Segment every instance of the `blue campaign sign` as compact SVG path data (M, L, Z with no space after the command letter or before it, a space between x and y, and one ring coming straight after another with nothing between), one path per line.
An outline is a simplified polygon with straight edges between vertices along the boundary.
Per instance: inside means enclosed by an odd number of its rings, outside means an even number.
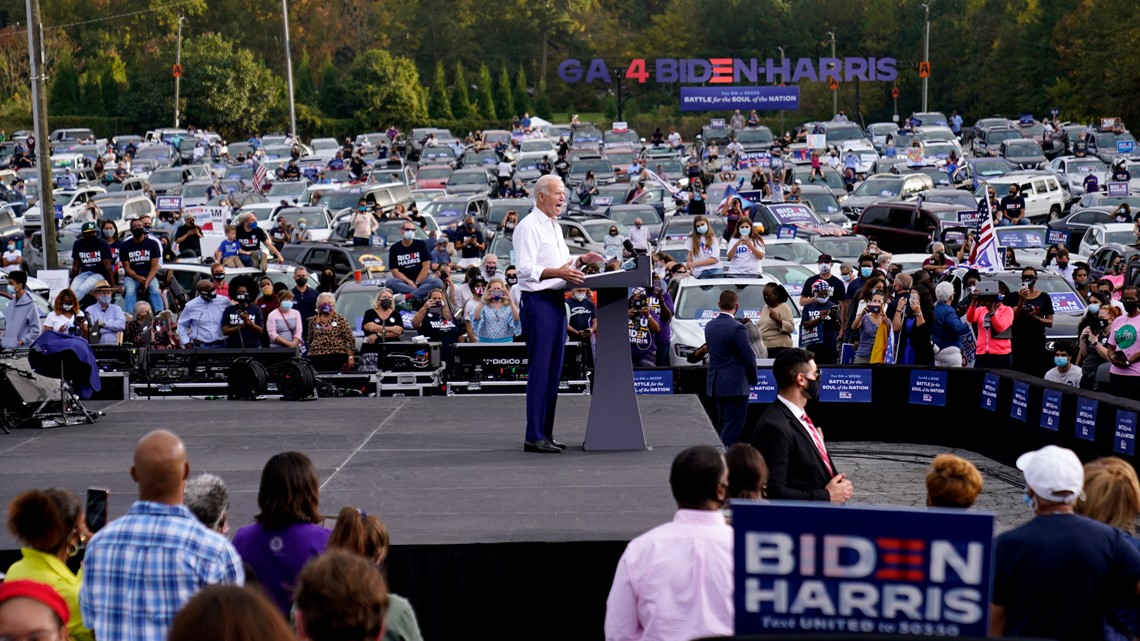
M913 370L910 377L909 400L910 404L938 406L945 406L946 401L948 374L942 371L927 371Z
M1111 197L1127 197L1129 194L1129 182L1111 182L1106 183L1107 195Z
M164 211L180 211L182 208L182 200L181 196L159 196L156 200L156 210L161 212Z
M1014 381L1013 388L1013 397L1011 405L1011 417L1021 421L1027 421L1028 411L1028 405L1029 387L1028 383L1018 381Z
M777 229L777 239L796 239L797 227L790 225L780 225Z
M1060 416L1062 401L1062 394L1059 390L1046 389L1043 393L1041 416L1040 424L1042 428L1048 429L1054 431L1059 431Z
M735 634L740 635L767 634L820 634L820 630L888 635L986 636L990 597L991 554L994 520L992 514L965 510L845 507L793 502L767 503L733 502Z
M734 109L778 110L799 110L799 86L732 86L730 87L682 87L680 95L681 111L716 111Z
M1137 413L1123 410L1118 410L1116 420L1114 444L1113 448L1116 453L1132 456L1135 450L1135 444L1137 424Z
M996 411L999 385L999 377L995 374L986 372L983 382L981 401L981 408L991 411Z
M1050 245L1061 244L1068 244L1069 240L1069 232L1062 230L1055 230L1049 229L1047 233L1047 241Z
M872 401L872 373L870 369L856 369L829 368L821 370L819 402L847 402L868 403Z
M1117 149L1117 153L1126 154L1132 153L1135 145L1134 141L1128 140L1118 140L1116 144Z
M659 370L648 370L634 371L633 375L636 394L655 395L673 393L673 371L670 369L661 369Z
M844 343L841 347L840 364L853 364L855 359L856 345L849 343Z
M1095 440L1098 405L1098 400L1081 397L1078 400L1075 421L1075 436L1081 439L1091 441Z
M64 213L63 205L59 204L53 204L53 210L54 218L62 218Z
M1057 292L1049 294L1053 307L1055 313L1062 313L1083 312L1086 308L1079 295L1080 294L1071 291L1067 292Z
M762 369L757 371L758 383L750 389L749 399L749 403L775 403L778 392L773 372L769 369Z
M970 229L979 229L984 216L984 214L976 210L961 210L957 212L957 217L958 223Z

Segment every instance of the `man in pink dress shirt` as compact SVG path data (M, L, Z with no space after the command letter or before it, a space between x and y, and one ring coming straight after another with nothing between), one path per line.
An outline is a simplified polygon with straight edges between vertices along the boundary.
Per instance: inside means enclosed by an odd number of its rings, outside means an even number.
M734 634L733 586L733 532L720 510L727 498L728 472L722 452L710 446L697 446L685 450L676 457L671 468L670 483L678 508L672 521L661 525L631 541L620 559L608 599L604 630L606 641L668 641Z

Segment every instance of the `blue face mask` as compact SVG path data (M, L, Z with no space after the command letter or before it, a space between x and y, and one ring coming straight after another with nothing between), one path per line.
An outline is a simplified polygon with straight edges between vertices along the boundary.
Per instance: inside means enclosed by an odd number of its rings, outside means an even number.
M707 225L698 225L695 229L697 233L702 235L706 233L707 233L708 229Z
M1055 364L1058 368L1062 368L1068 365L1069 361L1067 357L1056 356L1054 360Z
M1094 315L1098 313L1101 307L1099 303L1093 303L1088 306L1088 313Z
M288 311L292 309L294 301L290 300L285 300L281 302L280 306L283 310Z
M14 294L15 292L15 288L12 284L8 284L6 287L6 291L10 294Z
M258 225L257 221L255 220L250 223L250 229L257 229Z
M860 274L862 278L869 278L873 272L872 268L866 267L861 267L860 270Z

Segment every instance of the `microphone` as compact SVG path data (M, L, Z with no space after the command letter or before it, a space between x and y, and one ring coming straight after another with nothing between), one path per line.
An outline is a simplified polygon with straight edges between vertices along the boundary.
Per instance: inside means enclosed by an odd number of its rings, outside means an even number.
M630 258L621 264L621 268L625 271L632 271L637 268L640 252L634 248L631 241L628 238L623 241L623 249L630 254Z

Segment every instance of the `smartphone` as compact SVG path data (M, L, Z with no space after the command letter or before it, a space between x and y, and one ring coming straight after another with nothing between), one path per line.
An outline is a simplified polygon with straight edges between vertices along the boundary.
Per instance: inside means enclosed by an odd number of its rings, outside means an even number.
M86 496L85 518L88 530L93 534L106 525L107 521L107 513L109 494L109 490L101 488L88 488Z

